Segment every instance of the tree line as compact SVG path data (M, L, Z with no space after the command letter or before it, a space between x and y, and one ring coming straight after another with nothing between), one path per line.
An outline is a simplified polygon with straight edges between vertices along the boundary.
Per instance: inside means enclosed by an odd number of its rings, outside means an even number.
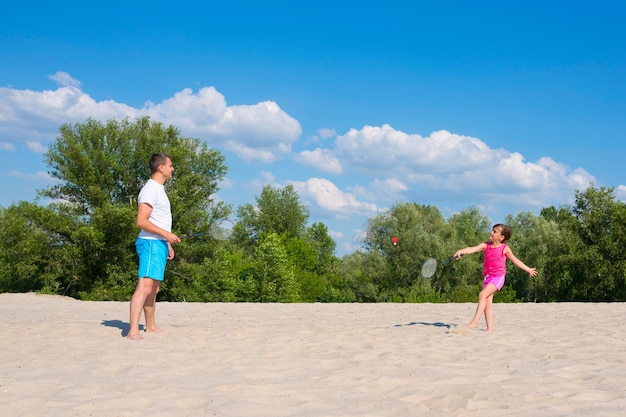
M420 265L428 258L446 259L458 249L486 241L492 224L476 207L469 207L447 218L435 206L409 202L397 203L386 212L368 219L361 249L340 258L336 256L336 245L323 222L309 223L309 212L292 186L282 188L266 185L254 202L236 208L213 198L228 171L223 154L197 139L181 137L180 132L144 117L133 120L99 122L91 119L81 123L63 125L44 157L55 184L40 191L35 202L21 201L0 209L0 292L38 292L63 295L85 300L128 301L136 285L137 263L134 244L138 231L135 226L138 191L150 175L147 162L153 151L167 152L175 163L175 179L166 184L174 219L174 233L205 232L215 220L227 216L237 221L232 239L221 242L205 237L186 239L176 247L176 258L168 264L159 299L165 301L212 302L474 302L481 287L482 256L475 254L441 266L430 280L420 276ZM514 230L510 244L517 256L540 273L534 279L516 268L508 268L507 283L494 299L501 302L626 301L626 204L616 199L613 188L593 187L576 192L572 206L546 207L537 215L527 212L507 216L505 222Z

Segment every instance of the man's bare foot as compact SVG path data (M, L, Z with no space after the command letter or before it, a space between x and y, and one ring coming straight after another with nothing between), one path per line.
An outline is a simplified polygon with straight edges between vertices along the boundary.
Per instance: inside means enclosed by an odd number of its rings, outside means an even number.
M133 334L129 333L126 337L127 339L132 340L144 340L144 339L139 333Z
M478 328L478 325L476 324L470 323L465 326L472 329L474 329Z

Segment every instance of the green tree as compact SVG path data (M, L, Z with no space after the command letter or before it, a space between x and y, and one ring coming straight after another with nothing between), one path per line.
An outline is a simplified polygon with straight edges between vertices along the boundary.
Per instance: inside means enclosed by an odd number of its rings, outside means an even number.
M507 268L507 285L514 290L517 298L523 301L547 301L550 293L549 288L551 282L559 278L554 275L552 260L556 259L563 251L563 235L556 222L541 216L536 216L529 212L523 212L513 216L507 216L506 223L511 227L513 234L509 244L516 256L530 267L535 267L538 273L537 277L531 277L525 272L509 264Z
M442 293L446 294L450 301L461 302L475 301L480 288L483 266L483 254L466 256L459 260L445 265L441 274L434 277L433 283ZM452 215L448 221L452 235L449 242L451 246L446 256L451 256L459 249L469 246L473 246L488 240L489 235L492 225L487 217L481 213L477 207L472 206Z
M256 207L249 203L239 207L237 211L238 219L238 227L235 231L235 239L240 243L249 247L253 247L254 243L258 242L264 233L274 233L278 235L284 235L289 238L299 238L304 236L309 216L309 212L305 205L300 202L299 196L292 185L281 188L275 188L267 184L256 199Z
M200 262L189 263L185 261L181 262L171 261L178 264L175 269L170 268L166 272L166 280L164 280L162 291L167 299L173 301L200 302L235 302L240 301L239 294L241 290L241 284L238 273L241 262L240 252L230 250L224 247L218 247Z
M128 120L103 123L91 119L74 125L65 124L60 129L60 135L50 146L45 156L51 175L60 182L39 192L40 196L57 202L42 209L37 225L49 235L61 257L50 258L45 286L53 292L62 292L83 298L106 299L126 298L134 286L133 272L136 268L133 243L138 234L134 225L137 207L136 199L141 187L150 176L148 161L153 152L164 152L170 155L175 165L174 179L166 184L172 207L175 233L206 230L212 219L225 216L231 211L227 204L214 202L212 196L218 189L218 182L224 177L226 170L222 154L196 139L181 138L176 127L167 127L143 117L132 122ZM178 255L184 257L184 249Z
M545 280L539 287L539 299L549 301L625 301L626 295L626 204L616 199L613 193L613 188L591 187L583 191L576 191L574 206L552 207L543 208L541 216L557 224L559 233L558 238L560 242L552 252L544 274Z
M568 301L572 299L571 295L577 280L576 266L580 261L580 254L585 252L585 247L578 232L578 221L572 213L570 207L559 207L550 206L541 210L540 217L555 225L555 234L546 242L550 242L549 257L542 270L534 280L537 284L536 292L537 294L536 301Z
M373 251L367 252L357 251L343 257L338 266L338 276L341 277L341 285L335 285L349 301L364 302L374 302L379 301L380 293L378 282L382 281L386 271L385 259L379 252Z
M451 227L453 231L455 240L454 244L461 247L472 246L487 240L492 226L487 216L482 214L477 207L472 206L454 214L449 218L448 223Z
M431 285L429 281L423 280L420 275L420 269L423 262L430 257L441 259L450 256L451 250L448 243L451 236L451 231L440 211L434 206L411 203L395 204L387 213L370 218L363 246L370 252L376 252L386 261L381 265L384 269L375 274L380 280L374 283L379 287L380 291L392 299L405 299L407 289L412 287L414 292L417 286L423 288L424 292L430 291L424 287ZM391 239L397 238L396 245Z
M626 301L626 204L616 199L613 193L614 188L599 188L591 187L586 190L577 192L571 212L576 220L575 229L585 248L583 252L579 254L579 262L575 267L577 272L576 283L573 293L574 298L596 301Z
M323 275L330 273L334 268L338 260L335 255L336 247L336 243L333 238L329 235L328 229L326 225L320 222L314 223L307 229L306 240L313 248L315 256L314 272Z
M248 204L239 207L237 211L238 221L233 240L251 256L255 257L262 240L274 235L278 237L278 241L287 257L287 262L293 272L299 295L301 301L311 302L320 301L329 295L330 278L333 274L337 259L334 255L336 244L329 235L326 226L318 222L307 228L309 211L300 201L298 194L291 185L281 188L275 188L267 184L256 199L256 205Z
M157 122L151 122L147 116L131 122L127 119L122 121L109 120L106 124L91 119L74 125L64 124L60 129L60 135L50 146L45 156L45 161L50 167L50 175L60 180L57 184L39 192L42 197L65 201L84 214L88 214L105 204L135 206L138 193L150 174L148 163L151 153L164 152L170 155L175 167L174 179L165 184L172 204L173 216L180 230L196 230L207 225L207 220L228 215L230 208L223 203L215 203L212 197L218 190L218 183L225 175L227 171L222 154L196 139L182 138L174 126L165 127Z
M46 275L51 270L50 259L51 253L57 246L55 241L41 225L40 219L45 209L32 203L22 202L6 208L0 208L0 292L25 292L42 289L45 285Z
M255 298L248 301L265 302L296 302L300 299L294 272L293 266L289 260L284 247L278 235L270 232L262 235L258 244L255 248L254 255L252 277L256 284L256 289Z

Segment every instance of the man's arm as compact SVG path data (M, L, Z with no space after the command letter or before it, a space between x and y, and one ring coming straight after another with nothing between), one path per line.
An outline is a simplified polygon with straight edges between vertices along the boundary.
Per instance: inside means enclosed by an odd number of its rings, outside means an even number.
M157 235L161 236L171 244L180 242L180 238L174 234L163 229L157 226L150 222L149 217L153 209L151 205L146 203L139 203L138 210L136 222L136 226L149 233L157 234Z

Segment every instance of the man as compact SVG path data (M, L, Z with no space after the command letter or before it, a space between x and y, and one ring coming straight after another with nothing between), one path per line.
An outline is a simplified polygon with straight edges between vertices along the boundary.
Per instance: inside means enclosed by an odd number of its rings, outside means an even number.
M130 303L130 325L127 338L133 340L143 340L139 332L139 323L143 309L145 319L145 332L161 332L155 322L156 297L164 277L166 262L174 258L174 251L171 245L180 242L180 238L171 232L172 219L170 203L165 191L164 185L166 181L172 178L174 168L169 157L163 153L154 153L150 159L151 177L142 188L138 198L138 210L136 224L141 230L136 243L136 249L139 256L138 281L137 286Z

